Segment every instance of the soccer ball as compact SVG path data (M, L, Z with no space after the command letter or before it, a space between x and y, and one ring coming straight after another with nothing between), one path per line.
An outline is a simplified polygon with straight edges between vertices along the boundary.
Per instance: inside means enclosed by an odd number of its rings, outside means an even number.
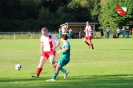
M19 70L23 67L22 66L21 64L17 64L16 66L15 64L15 69L18 70Z

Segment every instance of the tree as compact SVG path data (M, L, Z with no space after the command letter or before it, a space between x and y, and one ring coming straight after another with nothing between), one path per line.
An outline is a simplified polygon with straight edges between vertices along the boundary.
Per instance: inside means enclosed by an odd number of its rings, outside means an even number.
M36 20L38 15L38 11L42 6L42 1L40 0L20 0L21 12L21 16L22 20L28 19L31 18L36 18Z
M81 5L80 2L74 0L70 2L67 6L66 12L69 12L71 14L71 18L73 19L73 21L77 22L75 21L79 22L83 22L89 20L90 20L90 10L87 8Z
M128 0L113 0L107 1L109 0L104 1L106 0L101 0L100 7L101 5L100 13L99 18L98 16L99 22L100 24L103 29L106 30L104 29L108 26L110 26L112 32L115 32L117 27L120 26L129 25L126 23L129 23L129 22L126 22L128 18L129 20L130 19L130 23L131 21L132 21L130 18L132 18L131 14L133 13L133 5L131 0L126 1ZM122 2L127 3L128 11L126 15L122 17L117 14L116 11L116 6L115 8L117 2ZM123 23L125 24L122 24Z
M100 3L99 5L100 1L101 0L93 0L95 1L93 5L93 9L91 11L91 17L93 21L97 21L98 19L98 18L100 11Z
M54 31L55 29L57 32L58 27L63 23L73 21L81 22L89 20L90 21L97 20L98 10L98 8L95 2L97 1L95 0L0 0L0 30L1 32L14 31L12 32L19 31L37 31L43 26L47 26L50 30ZM94 5L95 4L94 10L92 6ZM90 14L90 11L92 11L92 14Z
M68 3L72 1L73 0L42 0L43 7L48 8L51 12L55 12L56 11L61 7L66 7Z
M105 30L107 26L108 28L108 25L113 33L116 29L119 23L118 20L112 17L112 12L111 14L109 7L110 9L110 5L108 0L104 1L106 0L101 0L100 6L101 6L99 17L98 17L100 25L101 25L101 28Z

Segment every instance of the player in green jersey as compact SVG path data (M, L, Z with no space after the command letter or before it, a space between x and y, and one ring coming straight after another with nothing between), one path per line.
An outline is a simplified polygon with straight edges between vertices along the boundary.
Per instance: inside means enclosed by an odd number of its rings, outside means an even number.
M55 71L52 77L52 79L45 80L48 81L55 81L57 76L59 72L60 71L64 73L64 80L66 78L69 73L68 71L62 68L64 66L69 63L70 59L70 44L67 40L67 37L69 37L65 34L64 33L61 37L61 41L63 42L63 45L60 51L58 51L58 53L62 53L61 57L57 63L57 65L55 69Z

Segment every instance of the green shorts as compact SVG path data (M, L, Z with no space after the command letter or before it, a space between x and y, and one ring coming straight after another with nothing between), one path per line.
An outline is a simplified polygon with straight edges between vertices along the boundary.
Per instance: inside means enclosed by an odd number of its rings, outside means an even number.
M70 59L70 58L62 56L59 60L58 62L58 66L59 65L62 67L69 63Z

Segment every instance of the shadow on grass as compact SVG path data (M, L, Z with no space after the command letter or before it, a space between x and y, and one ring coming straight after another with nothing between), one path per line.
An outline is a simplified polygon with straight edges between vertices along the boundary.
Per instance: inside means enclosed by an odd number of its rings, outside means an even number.
M109 49L96 49L99 50L133 50L133 49L111 49L107 48Z
M74 76L70 76L66 79L65 80L60 76L56 78L58 79L54 82L48 82L44 81L48 78L35 78L35 79L33 78L25 79L26 78L22 79L24 78L18 79L13 79L7 78L9 79L5 78L7 79L3 78L0 78L0 84L2 84L3 86L0 85L0 86L4 88L8 88L10 87L8 86L12 86L9 88L128 88L133 88L133 74L122 74L118 75L90 75L86 76L88 75ZM17 80L18 84L19 82L22 83L16 86L18 87L16 87L14 81L15 83ZM9 84L9 82L13 82L12 84ZM8 84L6 87L7 82Z

